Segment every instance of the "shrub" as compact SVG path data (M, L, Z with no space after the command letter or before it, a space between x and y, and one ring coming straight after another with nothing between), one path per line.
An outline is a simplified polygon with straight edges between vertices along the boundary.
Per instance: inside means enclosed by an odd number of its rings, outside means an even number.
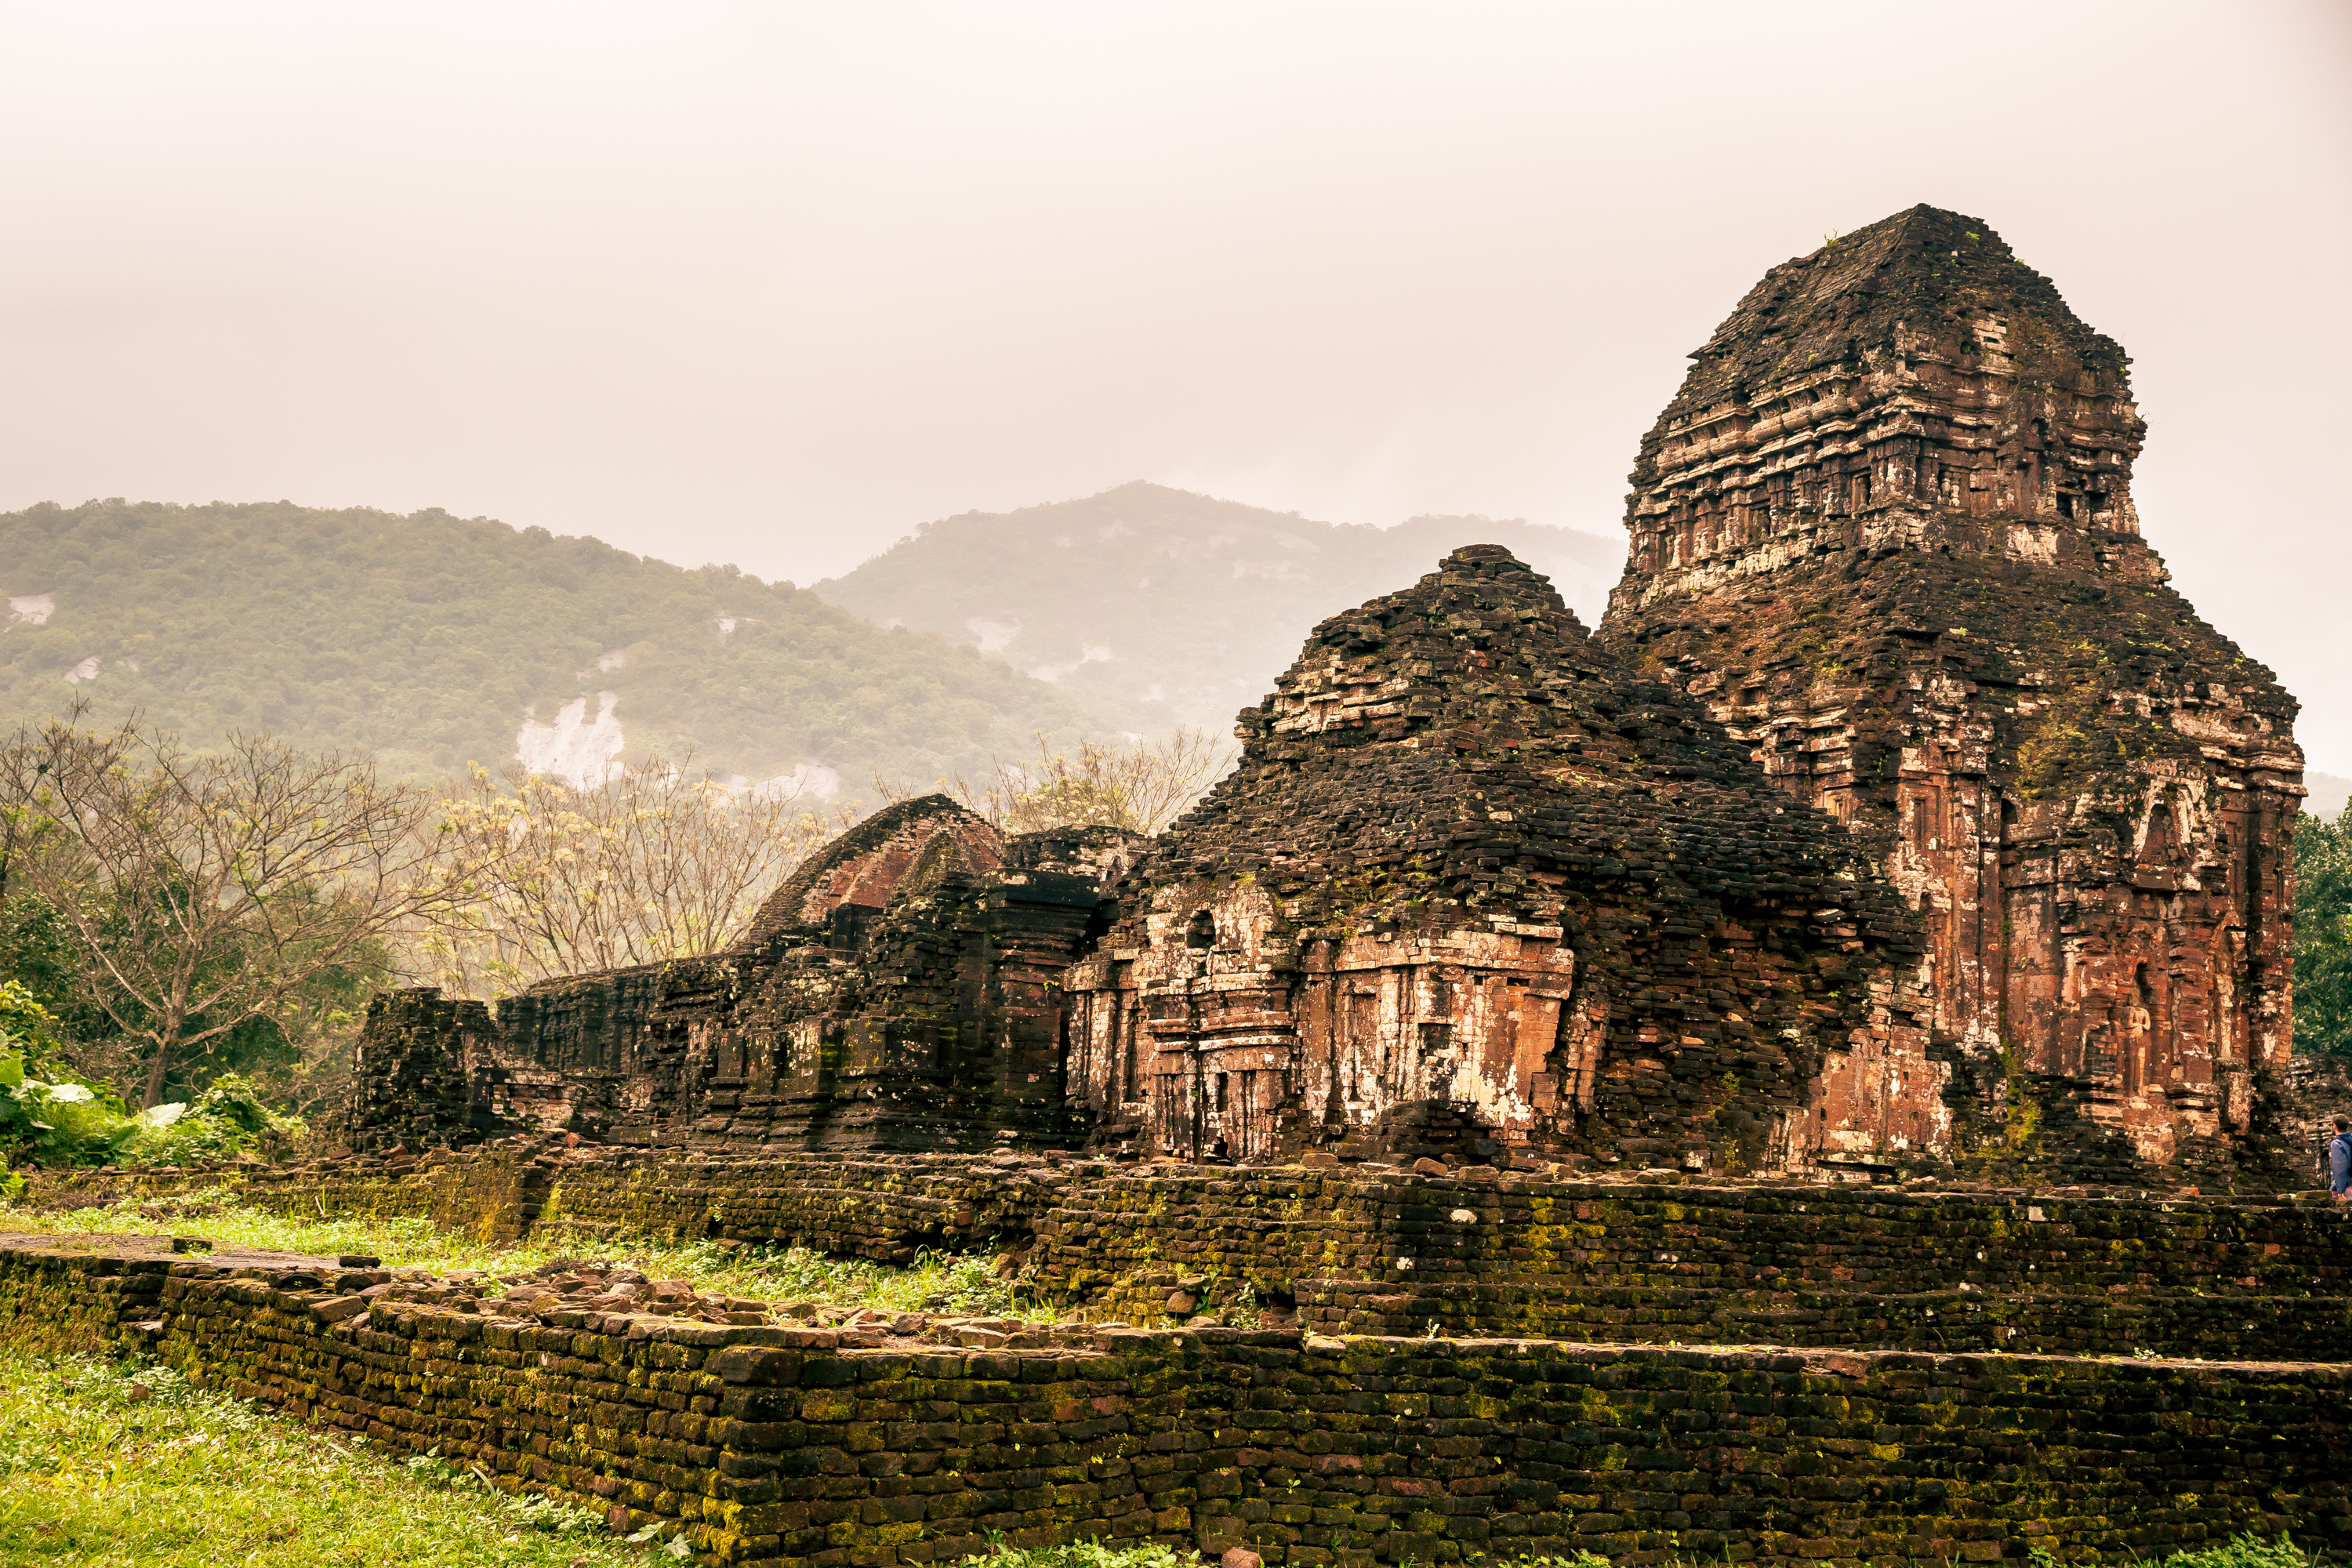
M158 1106L133 1115L106 1085L88 1079L58 1061L53 1016L21 982L0 982L0 1196L13 1196L23 1188L22 1179L6 1173L9 1164L87 1165L111 1163L177 1165L227 1160L257 1149L271 1155L289 1147L308 1131L300 1120L271 1110L250 1082L236 1073L223 1075L190 1101Z
M141 1113L113 1152L117 1163L178 1166L232 1159L257 1149L273 1154L290 1145L307 1131L299 1118L280 1115L264 1104L251 1082L234 1073L225 1074L191 1101L158 1106Z
M51 1015L20 982L0 982L0 1166L26 1160L47 1164L98 1163L105 1160L131 1131L132 1122L121 1102L104 1085L89 1083L54 1058L57 1044Z

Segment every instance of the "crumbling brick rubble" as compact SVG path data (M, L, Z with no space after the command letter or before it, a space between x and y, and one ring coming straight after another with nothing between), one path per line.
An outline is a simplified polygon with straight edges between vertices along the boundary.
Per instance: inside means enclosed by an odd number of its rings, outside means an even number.
M1634 1561L1672 1552L1790 1563L1840 1555L1877 1562L2147 1556L2246 1531L2336 1542L2352 1498L2341 1458L2348 1375L2344 1366L1727 1349L1609 1348L1521 1339L1333 1338L1286 1329L1148 1331L1100 1324L820 1328L683 1321L608 1300L494 1297L468 1279L392 1281L321 1258L236 1268L126 1246L109 1251L0 1245L0 1288L27 1300L77 1301L93 1345L135 1342L196 1381L403 1450L478 1466L504 1489L542 1492L603 1510L615 1527L666 1525L706 1564L822 1568L946 1562L1007 1542L1155 1539L1213 1552L1245 1545L1276 1565L1405 1563L1596 1552Z

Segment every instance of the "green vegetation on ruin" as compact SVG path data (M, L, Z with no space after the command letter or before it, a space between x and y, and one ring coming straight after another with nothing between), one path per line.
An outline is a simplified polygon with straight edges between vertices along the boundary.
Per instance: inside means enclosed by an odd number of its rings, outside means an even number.
M284 1216L246 1204L226 1186L153 1199L125 1199L104 1207L44 1211L21 1204L0 1204L0 1232L64 1236L75 1234L197 1236L218 1244L333 1258L344 1255L375 1256L386 1268L520 1276L569 1260L623 1261L652 1279L685 1279L704 1292L890 1312L919 1310L982 1317L1037 1318L1036 1309L1021 1307L992 1256L925 1253L908 1268L831 1258L801 1248L751 1247L700 1241L682 1245L649 1239L528 1244L487 1243L419 1217Z
M527 707L545 724L562 705L609 689L629 744L761 779L813 761L836 767L853 795L873 770L924 783L1028 751L1037 730L1073 737L1096 729L1093 713L1066 693L998 662L915 632L885 630L787 583L766 583L725 565L687 570L599 542L426 510L405 517L365 509L322 510L287 504L182 506L108 500L0 514L0 595L17 602L0 620L0 704L31 721L87 699L101 725L134 711L204 747L233 730L268 731L301 748L367 752L395 774L435 774L511 757Z
M1085 1541L1075 1544L1029 1549L1001 1547L990 1554L966 1561L990 1568L1191 1568L1196 1557L1181 1550L1151 1543L1119 1548ZM2145 1568L2311 1568L2312 1559L2284 1535L2272 1542L2242 1534L2209 1549L2179 1552L2159 1558L2126 1560ZM1571 1555L1498 1556L1472 1552L1464 1561L1496 1568L1610 1568L1610 1558L1581 1551ZM1656 1568L1716 1568L1706 1560L1672 1556L1656 1564ZM2031 1568L2054 1568L2057 1559L2037 1549L2026 1560ZM1852 1568L1876 1568L1871 1561L1853 1563Z
M1073 1544L1029 1549L1002 1547L988 1555L966 1560L987 1568L1189 1568L1198 1559L1183 1550L1150 1543L1118 1548L1085 1541ZM2120 1560L2143 1568L2311 1568L2312 1559L2284 1535L2270 1541L2242 1534L2210 1548L2175 1552L2162 1557ZM1493 1568L1610 1568L1610 1558L1581 1551L1571 1555L1498 1556L1472 1552L1463 1560ZM1654 1568L1717 1568L1707 1560L1676 1556L1659 1562ZM2054 1568L2058 1559L2036 1548L2026 1559L2030 1568ZM1877 1568L1869 1559L1854 1562L1851 1568Z
M965 1560L971 1564L984 1564L986 1568L1192 1568L1200 1560L1197 1553L1153 1542L1112 1547L1094 1540L1048 1547L1023 1548L1002 1544L986 1555Z

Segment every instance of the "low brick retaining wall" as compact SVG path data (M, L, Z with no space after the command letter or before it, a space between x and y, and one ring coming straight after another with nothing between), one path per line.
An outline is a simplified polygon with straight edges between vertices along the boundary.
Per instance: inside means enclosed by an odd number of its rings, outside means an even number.
M2207 1357L2337 1361L2352 1352L2352 1300L2341 1296L2139 1295L1948 1291L1901 1296L1809 1290L1770 1293L1698 1289L1664 1289L1501 1285L1454 1288L1405 1294L1374 1283L1311 1281L1298 1316L1324 1332L1407 1334L1472 1321L1484 1332L1612 1343L1758 1344L1821 1348L1872 1348L2100 1356L2147 1352Z
M940 1562L984 1549L994 1531L1017 1543L1150 1538L1211 1550L1247 1543L1277 1565L1439 1563L1592 1550L1621 1560L1989 1562L2044 1549L2065 1560L2152 1554L2244 1531L2289 1531L2313 1548L2352 1545L2347 1423L2352 1372L2342 1366L1606 1347L1526 1340L1339 1339L1287 1331L935 1328L931 1343L870 1331L707 1324L558 1309L521 1319L354 1292L380 1274L285 1257L229 1265L138 1246L19 1238L0 1248L0 1288L14 1337L137 1343L199 1381L408 1451L435 1447L521 1488L604 1508L616 1526L679 1521L703 1563L844 1568Z
M0 1237L0 1335L15 1347L60 1353L100 1353L142 1341L138 1324L160 1318L162 1299L173 1258L169 1242L128 1243L138 1250L130 1253L110 1246L123 1237L67 1238Z
M1036 1300L1078 1317L1155 1324L1247 1308L1328 1332L1505 1334L1616 1342L1754 1343L1950 1350L2335 1359L2352 1340L2352 1215L2294 1199L2158 1198L1777 1184L1691 1185L1469 1171L1442 1176L1360 1169L1125 1168L1095 1161L958 1156L714 1158L683 1153L503 1143L452 1155L199 1173L82 1173L40 1178L34 1196L52 1206L230 1181L250 1200L287 1213L420 1216L486 1238L576 1238L586 1247L631 1234L801 1243L833 1254L905 1261L919 1249L1022 1249L1021 1286Z

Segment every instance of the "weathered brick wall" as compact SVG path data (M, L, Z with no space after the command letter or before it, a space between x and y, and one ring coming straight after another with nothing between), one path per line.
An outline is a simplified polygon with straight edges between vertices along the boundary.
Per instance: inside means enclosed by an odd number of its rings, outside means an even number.
M1109 1177L1076 1184L1035 1223L1039 1240L1024 1279L1043 1298L1102 1317L1155 1322L1168 1310L1294 1302L1300 1321L1327 1331L1498 1332L1600 1341L1887 1346L2334 1358L2352 1334L2352 1224L2326 1205L1895 1192L1796 1186L1709 1186L1265 1172Z
M1002 1534L1024 1545L1091 1537L1255 1547L1275 1564L1434 1563L1593 1550L1622 1559L1994 1561L2041 1547L2064 1559L2147 1555L2251 1530L2340 1547L2351 1524L2346 1367L1597 1347L1534 1341L1324 1338L1289 1331L1039 1329L1003 1347L895 1342L858 1331L708 1325L565 1310L509 1319L416 1301L362 1301L329 1267L247 1274L183 1260L165 1278L158 1353L195 1379L410 1452L432 1447L523 1488L604 1507L616 1526L679 1521L703 1563L851 1568L952 1560ZM37 1300L63 1300L90 1260L7 1249L0 1278Z
M1108 885L1140 849L1139 837L1112 828L1061 828L1006 837L945 796L898 803L846 833L770 899L742 941L722 952L545 980L488 1008L416 989L376 999L356 1049L354 1105L337 1137L368 1152L465 1144L521 1130L572 1131L636 1145L915 1150L1070 1145L1087 1135L1066 1086L1060 976L1092 932Z
M2336 1057L2298 1056L2292 1058L2282 1074L2280 1103L2278 1107L2279 1140L2287 1162L2314 1185L2324 1184L2326 1148L2335 1134L2334 1119L2340 1115L2352 1115L2352 1062Z
M2352 1283L2352 1227L2325 1204L2056 1197L2011 1192L1959 1193L1857 1190L1800 1184L1712 1185L1277 1171L1240 1173L1195 1171L1156 1176L1112 1174L1077 1184L1039 1225L1046 1269L1114 1271L1160 1259L1286 1278L1356 1275L1410 1282L1541 1287L1570 1282L1657 1288L1847 1287L1884 1290L2210 1289L2231 1284L2277 1294L2342 1294Z
M482 1003L444 997L431 987L380 994L369 1001L347 1120L387 1148L400 1142L467 1142L497 1126L491 1107L498 1074L488 1045L496 1034L488 1009Z
M538 1214L525 1200L536 1198L553 1163L537 1149L501 1142L457 1153L446 1150L387 1160L367 1159L279 1166L241 1163L188 1169L102 1168L28 1173L27 1202L50 1209L86 1207L132 1199L160 1199L221 1188L272 1211L293 1215L418 1218L486 1240L513 1240L528 1233Z
M561 1237L592 1247L632 1236L732 1238L903 1262L922 1249L1017 1251L1020 1286L1036 1300L1088 1319L1158 1324L1202 1313L1255 1313L1328 1331L1504 1333L1620 1342L1664 1342L2329 1358L2352 1340L2352 1218L2322 1202L2098 1197L1773 1184L1744 1185L1329 1169L1122 1168L1099 1162L940 1156L696 1158L506 1144L412 1163L242 1168L230 1174L249 1199L284 1212L416 1215L487 1238ZM44 1180L34 1195L47 1205L93 1203L127 1193L208 1184L218 1177L94 1173Z
M0 1239L0 1334L12 1346L54 1353L95 1354L140 1340L132 1325L152 1320L159 1309L172 1261L168 1242L138 1257L115 1249L47 1246L44 1237L37 1250L26 1250L11 1237Z

